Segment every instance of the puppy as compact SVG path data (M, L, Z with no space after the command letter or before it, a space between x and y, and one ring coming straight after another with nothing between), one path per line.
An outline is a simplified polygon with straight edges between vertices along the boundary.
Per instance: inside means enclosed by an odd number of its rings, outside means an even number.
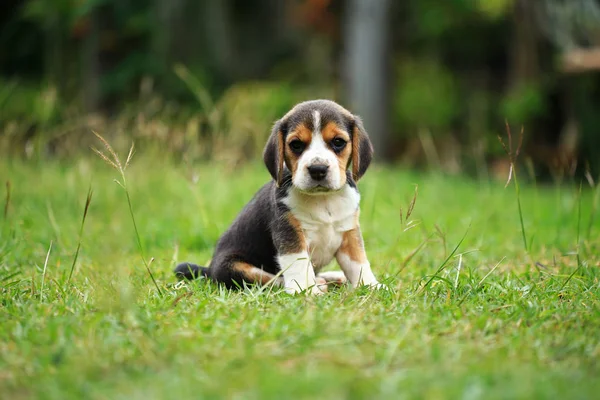
M298 104L274 125L263 154L264 162L273 179L258 191L219 240L209 268L184 262L176 267L175 274L180 278L193 279L203 275L230 288L242 287L244 283L266 284L270 282L282 286L290 294L307 291L313 294L321 294L326 288L323 283L342 283L348 281L355 287L360 285L381 286L374 275L366 255L359 225L359 193L356 183L365 173L371 161L373 152L372 145L360 119L335 102L326 100L314 100ZM335 257L342 271L319 272Z

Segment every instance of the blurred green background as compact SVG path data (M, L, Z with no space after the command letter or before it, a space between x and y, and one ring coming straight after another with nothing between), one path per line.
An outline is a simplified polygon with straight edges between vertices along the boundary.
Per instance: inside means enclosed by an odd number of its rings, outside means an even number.
M259 156L272 123L298 101L316 98L332 98L363 117L374 142L378 161L395 161L411 167L430 168L482 177L506 177L508 160L497 139L509 121L514 136L524 127L524 145L520 160L528 165L531 177L544 178L600 172L600 3L596 0L251 0L3 0L0 4L0 156L65 158L88 150L95 130L125 147L133 138L138 146L157 145L175 159L194 161L219 159L239 163Z

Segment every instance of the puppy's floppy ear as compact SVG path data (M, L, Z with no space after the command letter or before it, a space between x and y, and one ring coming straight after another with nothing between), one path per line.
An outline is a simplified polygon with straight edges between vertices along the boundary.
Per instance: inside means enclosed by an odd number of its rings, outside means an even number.
M355 181L358 181L365 173L371 162L373 154L373 148L372 144L360 118L356 116L354 116L352 132L352 176Z
M263 160L269 172L275 181L278 187L279 187L283 180L284 162L284 132L286 128L286 124L281 119L274 124L269 138L263 152Z

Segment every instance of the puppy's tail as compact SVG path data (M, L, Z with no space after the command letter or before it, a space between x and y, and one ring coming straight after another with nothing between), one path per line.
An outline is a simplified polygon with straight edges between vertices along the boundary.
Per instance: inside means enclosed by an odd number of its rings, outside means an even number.
M196 279L201 276L208 277L209 268L186 262L185 262L178 265L174 270L174 272L177 278L191 280Z

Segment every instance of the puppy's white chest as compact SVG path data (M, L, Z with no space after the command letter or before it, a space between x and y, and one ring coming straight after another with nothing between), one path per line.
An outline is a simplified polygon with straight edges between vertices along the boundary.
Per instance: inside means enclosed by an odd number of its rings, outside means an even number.
M359 204L360 196L356 190L347 185L338 192L319 195L306 195L292 189L285 202L293 214L299 221L308 243L308 249L312 264L318 270L330 262L341 245L343 233L352 229L356 226L356 214Z

